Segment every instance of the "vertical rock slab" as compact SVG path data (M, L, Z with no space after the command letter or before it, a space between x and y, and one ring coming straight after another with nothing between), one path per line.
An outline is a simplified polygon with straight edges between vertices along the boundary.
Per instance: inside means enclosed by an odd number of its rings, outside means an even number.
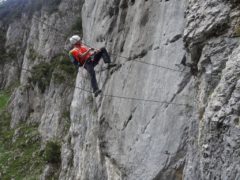
M178 67L185 55L183 40L185 1L101 1L91 0L85 2L82 13L84 40L86 44L99 48L105 45L110 53L113 61L118 64L117 68L104 71L100 70L104 65L100 63L97 75L100 87L103 91L103 96L93 99L91 94L80 89L90 90L88 77L84 72L78 75L76 86L82 88L76 88L71 107L71 116L72 124L70 130L70 140L67 152L73 151L73 161L72 168L68 169L62 177L71 172L70 179L146 179L182 179L185 160L186 144L188 137L188 126L192 119L194 100L194 95L192 78L188 68ZM154 64L158 66L142 64L138 61Z

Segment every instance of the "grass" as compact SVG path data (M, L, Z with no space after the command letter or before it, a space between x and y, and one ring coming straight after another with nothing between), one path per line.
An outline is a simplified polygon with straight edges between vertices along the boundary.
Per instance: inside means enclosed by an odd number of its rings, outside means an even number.
M5 91L1 91L3 92L0 92L0 112L5 109L9 100L10 96L11 95L7 92Z
M40 174L41 175L46 162L43 157L43 154L40 149L41 145L41 138L38 131L38 126L35 124L28 125L26 124L21 124L15 129L11 129L10 126L11 116L6 110L7 104L9 100L9 93L4 91L0 93L0 155L0 179L6 180L13 179L17 180L28 179L39 179Z
M10 96L10 91L2 91L0 94L0 170L1 174L0 175L0 179L6 180L13 179L17 180L28 179L38 179L46 163L45 162L41 154L40 148L41 146L41 141L37 126L35 125L29 125L23 124L19 125L16 129L11 129L10 126L11 116L6 110L7 106Z
M24 124L20 125L17 129L10 129L10 122L11 118L10 114L3 110L0 114L0 145L1 143L0 150L0 165L1 179L5 180L12 179L18 180L23 179L29 179L30 176L33 179L39 179L39 177L42 172L45 162L41 155L40 148L41 143L40 136L37 129L37 126L33 125L28 125Z
M55 169L53 175L53 179L57 179L59 173L59 169L61 162L61 144L56 141L51 141L47 142L45 149L41 151L41 137L38 131L38 124L20 124L17 128L13 129L10 128L11 116L6 110L7 106L10 96L8 91L4 91L0 93L0 173L0 180L8 180L12 179L17 180L37 180L43 172L45 165L48 163L52 164ZM69 117L69 112L67 111L62 115L67 118Z

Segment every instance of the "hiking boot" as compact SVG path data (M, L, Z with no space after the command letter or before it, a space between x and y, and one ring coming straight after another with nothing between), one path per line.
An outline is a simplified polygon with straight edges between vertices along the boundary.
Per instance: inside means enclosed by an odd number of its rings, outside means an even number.
M97 97L102 91L98 89L98 91L97 89L94 93L94 97Z

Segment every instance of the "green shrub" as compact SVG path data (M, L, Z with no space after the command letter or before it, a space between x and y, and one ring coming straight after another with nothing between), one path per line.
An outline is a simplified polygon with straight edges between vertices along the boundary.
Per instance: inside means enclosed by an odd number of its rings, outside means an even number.
M0 64L4 64L6 60L6 50L4 44L5 46L6 38L6 30L5 30L1 28L0 29L0 43L1 41L0 46Z
M11 82L5 91L7 93L10 95L16 88L20 86L20 81L18 80Z
M28 58L33 61L34 60L39 56L37 52L35 51L33 47L29 48L29 54Z
M70 111L68 110L63 113L63 117L67 119L70 119Z
M71 124L70 111L69 110L65 110L67 111L63 112L62 117L63 117L62 121L63 119L63 134L66 135L69 131Z
M44 160L49 163L56 164L60 164L61 160L61 147L59 143L58 142L50 141L48 142L47 143L45 149L44 156Z
M82 34L83 33L82 26L82 21L81 17L78 17L76 21L72 26L71 30L76 33Z
M17 50L15 48L11 48L9 51L9 53L6 53L6 57L8 60L8 62L13 60L17 58Z
M64 54L59 54L52 59L52 63L55 68L53 75L53 79L55 83L60 84L70 80L75 80L76 72L74 65L70 61L68 56Z
M66 73L70 74L71 75L75 75L75 69L68 56L64 54L60 54L58 55L57 55L53 58L51 63L58 69L65 72Z
M65 54L61 54L57 55L52 59L50 63L44 62L41 63L37 65L32 68L32 75L30 79L29 77L29 81L38 86L42 93L43 93L50 84L51 79L53 78L53 82L57 84L59 84L63 83L67 81L69 84L70 79L75 80L76 72L74 65L71 62Z
M6 37L6 31L4 29L0 29L0 43L1 41L0 48L0 64L5 64L6 62L10 62L15 59L17 58L17 50L14 48L10 48L9 46L9 53L7 52L5 47Z
M38 86L42 93L45 91L46 87L48 87L50 83L52 75L52 72L53 70L49 63L43 62L37 65L32 68L32 75L29 79L33 84Z

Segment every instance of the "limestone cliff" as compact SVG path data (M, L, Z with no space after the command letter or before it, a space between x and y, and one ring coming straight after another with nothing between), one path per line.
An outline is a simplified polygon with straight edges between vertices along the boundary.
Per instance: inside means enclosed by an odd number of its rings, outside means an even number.
M240 16L239 11L240 4L235 0L224 1L214 0L138 0L57 0L49 1L43 0L36 2L32 0L8 0L0 6L1 39L0 62L0 87L5 92L12 93L7 108L2 110L1 121L6 126L5 120L10 118L11 136L1 129L1 134L6 135L13 149L16 145L15 153L22 149L18 145L25 132L24 138L30 138L40 150L29 153L33 160L38 158L40 166L33 165L25 169L40 167L34 178L40 179L87 180L185 180L239 179L240 173L238 156L239 152L239 92L240 86L239 76L240 64L238 64L240 53L239 45L240 27L239 20ZM97 79L103 92L98 98L93 98L87 72L82 68L76 71L66 55L66 51L69 47L68 38L75 33L83 35L83 41L89 46L97 48L105 46L109 52L113 62L118 65L110 70L106 68L102 61L96 68ZM4 160L1 155L7 152L0 148L0 164L4 164L4 168L0 168L0 178L16 178L18 175L9 175L11 168L5 161L11 162L13 159ZM20 173L25 180L33 177ZM30 142L24 139L27 148ZM9 150L9 146L3 145Z

